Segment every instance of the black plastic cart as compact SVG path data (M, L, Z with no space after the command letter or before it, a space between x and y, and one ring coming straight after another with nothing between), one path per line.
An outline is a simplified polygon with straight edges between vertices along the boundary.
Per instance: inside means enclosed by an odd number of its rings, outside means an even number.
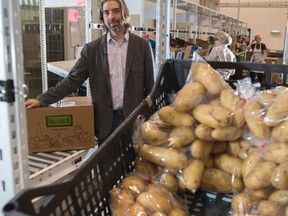
M139 115L144 115L147 119L156 111L162 107L169 104L169 95L174 92L177 92L185 83L191 64L191 60L167 60L162 66L157 80L151 93L133 112L124 122L78 170L70 180L65 182L41 187L22 190L8 203L4 206L3 211L6 216L25 215L53 216L56 215L80 215L84 216L91 215L111 215L109 203L109 191L116 185L129 173L134 170L135 155L132 140L132 136L134 123ZM189 206L190 216L223 216L230 215L231 194L223 194L199 191L194 194L188 192L181 195L184 201ZM267 82L271 72L282 72L284 75L284 81L286 84L287 76L288 66L284 65L261 65L249 63L245 64L239 63L227 63L209 62L214 68L234 68L238 71L243 70L263 70L266 74L266 80ZM267 87L271 87L271 83L266 83Z

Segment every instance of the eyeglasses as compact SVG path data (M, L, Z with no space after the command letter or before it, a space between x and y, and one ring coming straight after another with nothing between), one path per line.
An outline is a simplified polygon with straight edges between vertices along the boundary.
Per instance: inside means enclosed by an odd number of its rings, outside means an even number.
M115 8L111 10L103 10L102 12L104 16L107 16L111 13L115 15L119 14L121 12L120 8Z

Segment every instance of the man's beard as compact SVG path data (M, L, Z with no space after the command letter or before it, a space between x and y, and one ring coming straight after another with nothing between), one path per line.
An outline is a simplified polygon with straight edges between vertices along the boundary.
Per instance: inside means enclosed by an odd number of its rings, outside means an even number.
M120 30L120 26L112 26L114 27L110 27L110 30L115 32L119 32Z
M111 31L118 32L121 30L121 26L125 25L124 24L124 22L125 21L121 20L116 22L119 24L112 26L109 25L109 28Z

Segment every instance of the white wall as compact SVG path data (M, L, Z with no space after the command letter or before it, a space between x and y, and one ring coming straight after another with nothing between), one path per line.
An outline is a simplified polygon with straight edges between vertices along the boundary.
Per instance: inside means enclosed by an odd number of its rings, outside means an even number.
M266 44L267 48L273 50L283 50L284 45L284 41L285 31L287 20L287 8L256 8L240 7L239 15L239 19L247 23L249 28L251 28L251 35L253 38L256 34L260 34L262 38L262 42ZM229 8L223 7L219 9L221 13L223 13L229 16L237 18L238 16L238 8ZM238 3L238 0L221 0L220 3ZM245 0L240 0L240 3L249 2L265 2L261 0L255 0L251 1ZM271 30L280 30L280 34L271 34ZM288 2L281 0L277 0L277 2ZM269 1L272 3L275 1Z

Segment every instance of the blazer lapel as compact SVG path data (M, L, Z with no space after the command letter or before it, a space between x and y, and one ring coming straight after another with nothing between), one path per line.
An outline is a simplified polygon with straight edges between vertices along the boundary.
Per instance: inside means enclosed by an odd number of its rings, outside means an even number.
M132 65L135 54L135 46L137 46L134 35L130 32L127 52L126 63L125 80L125 84L127 80L129 75L130 69Z
M103 72L106 79L106 81L108 85L109 89L111 89L110 77L109 68L108 56L107 45L107 34L106 34L102 37L101 46L101 51L103 52L101 52L103 56Z

